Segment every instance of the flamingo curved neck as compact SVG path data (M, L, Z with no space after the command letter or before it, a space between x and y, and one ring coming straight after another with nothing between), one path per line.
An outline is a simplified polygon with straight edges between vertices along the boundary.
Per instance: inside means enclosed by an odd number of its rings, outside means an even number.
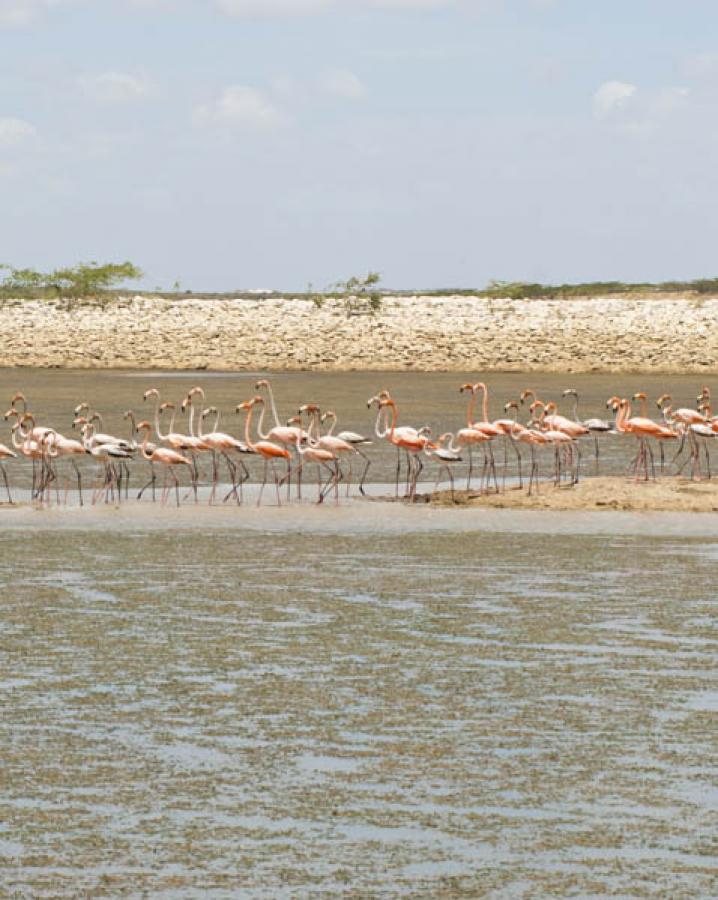
M189 434L191 437L195 437L194 426L194 406L191 398L190 397L189 406L189 419L188 424L189 430ZM171 427L170 431L174 430ZM201 421L200 423L200 429L201 427Z
M474 410L476 399L476 393L472 388L471 394L467 408L467 425L469 428L472 427L473 421Z
M395 443L395 430L397 419L397 409L396 405L392 399L386 403L387 407L391 409L391 423L388 432L388 439L393 443Z
M159 414L160 400L160 396L158 392L155 396L155 408L154 413L155 425L155 429L159 440L163 441L167 439L169 432L163 435L161 431ZM170 429L171 432L171 426Z
M250 449L254 450L256 445L251 441L250 432L250 428L253 411L253 406L249 406L246 417L245 422L245 442ZM261 433L260 436L261 439Z
M280 422L275 402L272 388L270 383L267 381L266 386L268 393L272 410L272 412L275 422L275 427L279 427L281 423ZM264 413L264 406L263 411Z
M256 425L258 436L261 440L268 440L268 433L263 432L263 425L266 407L264 403L262 403L259 418ZM277 419L276 424L279 427L279 423ZM275 420L276 418L276 409L275 411Z
M578 424L580 424L580 420L578 414L578 410L579 398L576 392L573 396L573 415L574 421Z
M148 442L149 438L149 429L145 427L144 432L144 438L142 442L140 450L143 457L144 458L149 461L152 461L152 453L150 453L147 447Z
M381 439L385 438L387 434L388 429L385 427L380 430L380 420L382 416L386 416L385 408L379 405L377 409L377 414L374 427L374 431L376 436Z

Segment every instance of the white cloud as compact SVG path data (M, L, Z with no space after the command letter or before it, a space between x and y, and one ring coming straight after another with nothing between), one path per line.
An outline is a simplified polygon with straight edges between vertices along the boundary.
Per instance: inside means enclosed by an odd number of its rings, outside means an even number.
M0 147L7 147L16 145L33 136L36 132L35 127L27 121L19 118L8 117L0 118Z
M690 95L690 91L686 88L673 86L661 90L653 99L651 103L651 110L654 115L663 116L668 116L682 109L686 104Z
M145 98L150 92L150 83L143 77L116 71L108 71L98 75L90 76L82 76L79 81L82 90L88 97L101 102L126 102Z
M698 80L709 79L713 79L718 73L718 53L710 52L705 52L692 55L683 61L682 69L687 77Z
M601 119L605 118L620 110L625 109L636 95L637 89L636 85L624 82L612 80L603 83L595 92L593 96L593 112L595 117Z
M231 16L261 17L298 16L310 15L330 10L351 7L365 7L381 9L431 10L459 5L466 0L214 0L221 11Z
M247 16L268 17L289 15L300 16L316 13L334 6L334 0L216 0L217 5L222 12L232 16Z
M337 69L326 72L320 79L320 87L325 93L348 100L360 100L366 97L367 93L367 89L358 76L350 71Z
M0 26L23 26L32 22L42 13L49 9L65 3L69 0L0 0Z
M232 124L257 129L271 129L282 123L284 117L281 112L264 93L252 87L241 85L230 85L222 90L218 97L210 102L197 108L195 112L195 121L202 122Z

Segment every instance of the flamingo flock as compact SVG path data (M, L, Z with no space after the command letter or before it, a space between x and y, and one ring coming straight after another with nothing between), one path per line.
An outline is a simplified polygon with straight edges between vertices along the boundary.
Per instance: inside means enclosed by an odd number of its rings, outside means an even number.
M695 480L711 478L709 445L718 435L718 416L712 416L710 388L702 387L694 407L675 407L668 393L656 399L659 419L650 418L647 393L638 391L629 398L613 395L605 401L613 420L579 418L579 394L573 387L564 390L559 400L542 400L531 387L503 403L503 417L492 420L489 415L489 389L485 382L460 384L457 392L466 398L463 416L456 410L456 427L433 438L431 427L400 424L398 403L387 388L366 400L374 418L371 436L337 428L337 414L314 403L304 403L282 422L270 381L256 381L253 395L236 404L231 414L238 434L229 423L220 431L221 414L217 406L208 405L203 387L193 387L179 403L161 398L158 388L148 388L141 397L145 416L128 409L123 416L130 432L122 437L104 431L103 416L84 401L74 407L67 424L78 436L67 436L50 426L38 424L23 393L14 394L4 418L10 428L9 444L0 444L0 475L9 504L13 501L6 463L26 460L32 465L32 498L40 503L67 502L69 489L76 490L79 504L84 506L89 474L91 502L119 503L129 498L132 473L139 462L148 467L135 499L148 495L166 505L172 495L178 507L184 499L199 503L199 483L208 486L207 503L244 503L243 487L255 469L260 485L256 503L260 505L269 484L278 507L294 495L301 500L308 473L316 474L315 503L351 495L357 466L356 492L362 497L372 460L367 448L383 442L395 448L394 497L415 501L420 477L427 463L432 469L434 493L447 480L454 498L457 471L463 466L466 491L486 493L526 489L530 496L542 482L568 489L580 480L584 445L589 441L593 451L593 471L598 475L602 442L613 434L633 438L636 449L624 475L640 483L671 472ZM672 443L676 451L667 465L665 444ZM559 403L573 405L570 416L559 412ZM95 462L90 473L81 463ZM641 405L636 416L632 404Z

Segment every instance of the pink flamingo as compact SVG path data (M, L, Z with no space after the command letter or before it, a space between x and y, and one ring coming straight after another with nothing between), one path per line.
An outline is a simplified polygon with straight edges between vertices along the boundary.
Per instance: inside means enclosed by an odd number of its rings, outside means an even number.
M417 479L423 466L418 456L424 449L428 441L427 437L405 433L397 433L396 423L398 412L396 404L393 399L386 397L379 401L380 408L389 408L391 412L391 421L387 438L390 442L399 448L406 450L410 463L410 487L408 497L412 502L416 494Z
M260 506L263 491L268 479L268 469L271 464L276 489L277 505L281 506L279 487L284 478L289 479L291 471L291 455L289 450L272 442L262 439L253 443L250 436L250 426L254 405L264 406L264 399L258 395L250 400L240 403L236 408L236 412L246 412L245 427L245 443L253 452L258 454L264 459L263 480L256 506ZM276 462L280 459L285 460L287 465L287 474L280 479L276 470Z
M149 421L145 420L137 424L137 430L140 434L144 430L144 436L140 449L143 457L153 465L157 463L165 467L165 476L161 501L164 505L168 498L170 488L168 482L169 475L174 481L177 507L180 505L179 490L179 480L174 470L177 466L187 465L194 482L192 461L171 448L160 447L150 450L148 446L150 432L152 427Z
M2 474L8 497L8 502L12 505L13 503L6 468L5 470L4 461L8 459L17 458L17 453L4 444L0 443L0 471Z
M566 461L571 473L571 484L576 484L577 476L573 471L573 457L574 439L564 432L546 427L543 420L545 413L545 404L540 401L534 401L529 408L532 418L532 423L536 424L546 441L554 445L555 455L555 473L554 484L558 487L561 481L561 451L565 449L567 456ZM541 412L536 420L536 411L540 408Z
M495 462L491 441L505 434L502 429L488 421L488 401L485 384L479 382L473 385L468 383L464 384L460 387L460 393L469 392L469 402L467 408L467 430L461 429L457 434L457 439L460 445L467 444L470 448L473 443L486 443L484 450L484 465L481 479L486 482L484 488L487 492L492 473L496 492L499 492ZM474 422L474 409L478 390L483 390L483 410L484 422ZM469 453L469 471L467 479L467 490L469 490L471 475L473 468L471 449ZM471 432L478 433L484 436L484 441L471 436Z
M299 408L299 416L305 412L312 417L308 429L310 440L314 438L314 445L331 452L337 457L344 455L348 456L349 468L346 490L346 496L349 496L352 477L352 457L356 455L365 456L359 450L356 445L341 437L330 434L321 435L321 423L322 419L319 407L314 404L306 404ZM359 492L364 495L363 480L366 474L367 465L359 485ZM312 432L312 426L316 431L316 437Z
M522 426L518 421L519 405L517 401L510 401L504 405L504 411L514 410L513 428L510 434L511 439L528 445L530 449L531 463L528 491L530 497L534 483L538 494L538 479L539 473L535 450L536 446L541 446L551 442L545 433ZM523 486L520 479L519 489Z
M626 433L634 435L638 442L638 451L635 461L635 479L639 481L639 470L642 462L644 468L645 480L649 480L647 451L651 456L652 463L652 452L646 443L648 438L674 437L670 430L660 425L649 418L640 416L632 418L630 401L625 398L621 399L614 396L607 401L607 406L613 407L616 412L615 430L621 433ZM652 476L655 478L655 471Z
M336 437L351 445L355 450L365 461L365 466L359 482L359 492L365 496L364 484L371 462L370 458L367 455L361 448L361 446L373 443L371 439L352 431L344 430L337 435ZM331 424L325 436L326 437L334 437L333 433L337 420L336 412L328 410L320 417L323 424L327 419L331 419ZM349 477L351 481L351 461L350 467Z
M265 406L263 402L257 424L257 433L261 440L276 442L287 447L295 452L297 433L302 441L307 440L307 434L302 428L288 425L282 425L279 419L273 392L270 382L266 379L261 379L255 383L255 390L266 389L270 400L270 404L275 424L267 433L262 432L265 413ZM301 467L297 468L297 497L301 500ZM291 472L287 479L287 497L289 500L291 489Z
M335 498L337 502L339 497L338 490L338 482L341 478L341 474L336 453L329 449L318 445L316 441L310 439L305 447L301 447L301 439L298 433L296 439L296 448L300 461L300 468L304 466L307 461L317 463L317 468L318 504L322 503L326 494L334 487L335 491ZM322 487L321 474L321 467L327 468L331 476L324 487ZM295 425L300 429L302 425L301 416L291 418L288 424Z
M219 453L224 458L233 486L232 490L224 497L225 502L233 493L239 505L241 498L237 491L237 467L228 455L233 452L240 454L251 454L252 452L246 444L230 435L217 430L220 416L218 409L214 407L209 407L200 413L198 435L200 439L208 445L213 452L213 486L209 501L211 505L215 495L219 473L215 454ZM212 430L208 433L204 433L202 427L203 420L212 413L216 414ZM241 495L243 482L249 478L249 472L240 457L239 462L242 472L239 481L239 490Z
M452 502L455 498L454 481L452 467L462 461L461 448L454 445L454 433L446 432L438 437L436 444L427 443L424 448L425 455L437 462L438 466L433 492L437 491L438 486L442 471L446 472L449 478Z

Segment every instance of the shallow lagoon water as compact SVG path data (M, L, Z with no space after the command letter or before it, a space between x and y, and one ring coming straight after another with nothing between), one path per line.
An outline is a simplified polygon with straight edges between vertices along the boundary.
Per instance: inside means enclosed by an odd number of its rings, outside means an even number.
M5 694L0 729L0 885L37 897L141 895L175 897L294 896L712 896L718 852L714 579L718 546L711 517L528 514L518 524L499 512L418 510L414 528L394 504L356 503L334 510L151 510L134 522L130 510L75 510L71 526L55 527L65 511L16 510L16 526L0 532L0 576L6 586L0 636L0 680ZM698 519L694 536L681 534L681 520Z
M0 624L0 894L39 897L480 896L514 898L545 896L715 896L718 865L718 784L715 589L718 530L713 515L524 512L440 509L355 501L325 508L164 508L147 503L106 508L0 509L0 577L4 586Z

